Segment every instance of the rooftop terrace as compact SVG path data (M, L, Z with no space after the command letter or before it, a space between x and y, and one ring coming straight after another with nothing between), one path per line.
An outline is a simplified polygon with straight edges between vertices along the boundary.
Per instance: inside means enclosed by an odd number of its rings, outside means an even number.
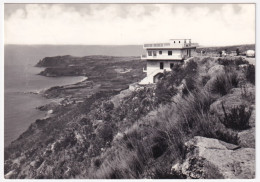
M145 49L175 49L173 48L177 49L190 48L195 48L197 44L191 43L191 39L170 39L170 41L166 43L154 43L144 44L143 47Z

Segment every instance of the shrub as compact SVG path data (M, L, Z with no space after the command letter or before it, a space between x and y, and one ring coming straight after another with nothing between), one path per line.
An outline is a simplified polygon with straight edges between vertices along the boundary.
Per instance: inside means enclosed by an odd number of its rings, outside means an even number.
M187 75L193 75L197 73L198 64L193 60L190 60L187 64L185 68L184 69L185 75L189 76Z
M239 83L238 75L234 72L229 73L231 74L227 74L227 78L230 83L232 87L237 88Z
M236 65L249 64L249 62L241 57L240 57L238 58L237 58L234 60Z
M249 121L251 114L251 109L247 110L245 106L243 105L238 106L231 109L230 113L227 113L223 103L222 104L222 108L224 113L224 117L223 119L219 118L222 123L228 128L230 128L236 130L244 130L249 128Z
M152 148L152 152L153 156L155 159L159 157L165 152L168 147L167 136L164 135L167 135L163 132L157 131L157 135L152 137L154 138L152 139L154 144L153 144Z
M143 116L152 110L156 107L156 103L153 88L145 88L134 92L129 96L125 98L123 102L121 102L120 106L115 109L112 114L112 119L117 122L121 122L123 120L129 120L128 125L130 125L135 122L142 116Z
M187 64L185 68L184 69L185 86L183 90L182 91L183 94L186 95L190 92L194 91L197 87L196 78L197 80L196 76L198 68L198 64L194 60L190 60Z
M208 114L209 113L203 113L199 115L198 115L196 120L196 124L193 125L192 136L201 136L211 138L215 138L224 141L228 143L238 144L238 138L237 133L233 132L228 129L220 122L216 116Z
M155 179L184 179L187 177L185 176L184 175L170 172L169 171L164 169L160 169L156 168L153 173L153 174L152 178Z
M246 77L249 82L255 85L255 66L250 64L249 65L246 70Z
M114 105L113 102L109 101L105 101L107 102L103 102L103 107L106 112L108 112L114 109Z
M96 158L98 159L93 160L95 161L93 162L95 167L98 168L99 168L102 163L100 159Z
M186 75L185 69L183 68L182 64L177 64L171 69L173 70L169 73L166 72L166 73L163 79L166 84L171 85L177 86L181 84L182 81Z
M247 85L242 85L240 86L241 92L241 94L242 98L246 100L251 103L255 103L255 94L251 92L250 91L248 87L245 86Z
M156 86L155 93L157 100L157 104L163 103L164 104L171 102L171 98L176 95L178 90L177 88L182 82L184 78L186 83L182 93L186 95L189 91L193 91L196 87L195 76L197 73L198 65L194 60L190 60L185 67L183 67L179 64L173 67L172 72L170 73L164 73L164 75L162 79L158 82Z
M199 114L208 112L211 104L215 101L215 98L208 92L204 90L202 90L197 92L191 93L185 98L181 101L179 102L178 107L179 110L182 110L182 114L181 117L184 114L190 114L192 118L193 115L194 117L194 113L199 113Z
M227 94L228 93L230 89L238 87L239 79L236 73L234 72L230 72L232 73L227 73L216 76L216 77L211 86L211 92L214 93L222 95L222 96Z
M177 104L172 106L168 112L164 111L161 121L162 123L171 122L175 121L174 126L176 129L172 131L179 131L179 133L183 133L187 136L192 137L197 135L206 137L215 138L231 143L237 143L237 138L236 133L230 131L213 115L212 117L209 112L210 105L216 100L209 92L201 90L203 91L191 93L186 97L180 100ZM177 135L176 138L180 138L182 136L179 134L180 136ZM169 134L170 133L175 133L170 130ZM167 132L170 129L166 128ZM168 125L167 127L171 128Z
M229 66L237 66L243 64L249 64L249 62L245 60L241 57L233 59L231 58L220 58L219 57L218 62L220 65Z
M210 80L210 76L208 75L204 75L206 76L202 76L201 81L201 82L204 87L209 80Z
M96 133L97 131L97 136L102 139L106 142L108 142L112 141L113 137L113 131L112 127L108 124L100 124L98 127Z
M210 61L211 62L214 60L210 57L206 57L204 58L199 62L203 65L206 64Z
M222 95L226 95L231 88L228 88L229 85L227 85L227 81L225 75L220 75L216 77L212 85L211 90L214 93L218 93Z
M157 105L161 103L165 104L171 102L171 98L175 95L176 95L178 90L177 89L173 84L168 84L168 82L163 80L162 80L158 82L156 86L155 93L156 99L156 103Z
M183 90L182 91L183 94L186 95L190 92L194 91L195 90L197 85L196 86L196 81L194 77L190 76L186 78L185 79L185 86Z

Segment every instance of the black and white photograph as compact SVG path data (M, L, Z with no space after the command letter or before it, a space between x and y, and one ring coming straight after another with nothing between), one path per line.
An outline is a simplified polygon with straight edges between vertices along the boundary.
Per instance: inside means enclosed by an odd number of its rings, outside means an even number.
M211 1L183 3L153 1L148 3L127 2L87 3L14 2L2 2L3 10L3 37L2 46L3 83L2 136L2 152L3 180L16 179L144 179L256 179L256 76L256 53L257 3L253 2L211 3Z

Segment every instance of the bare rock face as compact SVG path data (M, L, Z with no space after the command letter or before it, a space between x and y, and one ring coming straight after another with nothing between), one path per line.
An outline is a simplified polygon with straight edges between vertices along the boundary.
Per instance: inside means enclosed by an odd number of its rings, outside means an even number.
M218 179L222 178L237 179L250 179L255 177L255 149L251 148L241 148L235 145L231 144L215 139L207 138L197 136L185 143L187 149L187 153L186 157L184 161L176 164L172 167L172 173L190 179Z
M255 127L250 128L249 130L245 130L238 133L239 142L239 146L244 147L256 148L255 147Z

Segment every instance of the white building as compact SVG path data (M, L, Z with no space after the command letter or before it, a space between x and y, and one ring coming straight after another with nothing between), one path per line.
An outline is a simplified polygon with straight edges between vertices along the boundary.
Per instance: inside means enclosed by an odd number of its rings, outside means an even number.
M246 57L255 57L255 51L253 50L247 50L246 53Z
M156 83L164 71L171 71L171 68L174 67L174 64L183 62L186 59L190 57L195 53L196 45L191 43L191 39L169 39L171 40L167 43L160 43L144 44L143 47L146 51L146 54L141 56L141 59L146 60L147 60L147 69L143 71L148 73L147 74L147 78L146 76L139 84L143 85L145 84L149 84Z

